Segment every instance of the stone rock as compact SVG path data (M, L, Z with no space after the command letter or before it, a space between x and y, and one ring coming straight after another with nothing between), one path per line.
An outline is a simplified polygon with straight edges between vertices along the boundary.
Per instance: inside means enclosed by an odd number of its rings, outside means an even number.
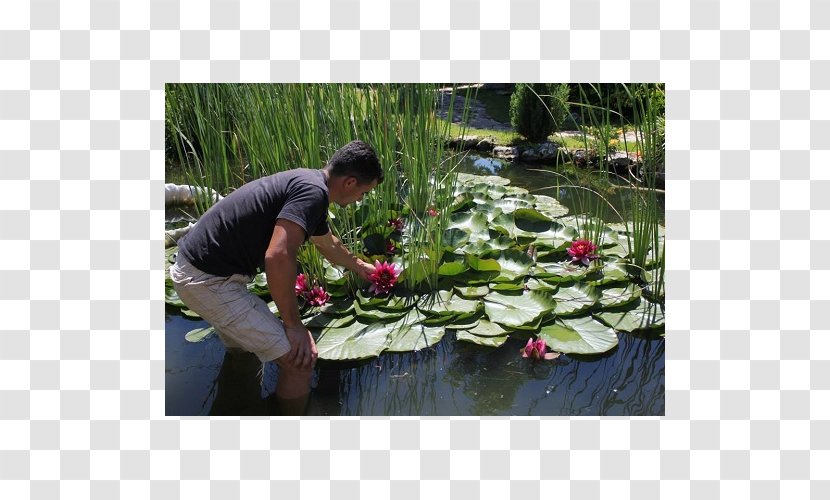
M497 146L493 148L492 154L494 157L511 161L515 160L519 155L519 151L517 147L503 146Z
M610 167L616 169L627 169L630 165L634 163L631 159L628 153L622 151L618 151L613 153L608 156L608 162Z
M475 148L481 139L479 136L473 136L475 135L468 136L466 135L448 139L448 145L452 147L460 146L465 149L470 149Z
M485 138L479 141L476 145L476 149L480 151L488 151L488 152L492 150L494 146L494 139L489 137L485 137Z

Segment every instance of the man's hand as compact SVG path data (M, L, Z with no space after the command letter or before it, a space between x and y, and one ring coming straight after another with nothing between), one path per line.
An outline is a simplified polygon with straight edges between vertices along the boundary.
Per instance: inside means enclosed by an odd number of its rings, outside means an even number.
M359 277L365 281L369 281L369 275L375 271L375 267L373 265L361 260L359 260L357 265L358 267L356 271Z
M318 354L316 345L310 332L305 326L296 326L292 327L284 327L291 346L291 349L286 356L286 361L298 368L308 368L313 367L316 362Z

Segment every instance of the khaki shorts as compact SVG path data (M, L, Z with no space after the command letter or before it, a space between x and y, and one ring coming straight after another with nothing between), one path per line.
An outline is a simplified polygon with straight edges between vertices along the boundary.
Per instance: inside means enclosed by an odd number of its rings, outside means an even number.
M238 349L253 353L263 362L275 360L290 351L290 345L282 322L269 309L265 302L246 288L253 277L237 274L227 277L218 276L203 272L194 266L182 255L178 253L176 263L168 269L176 291L184 303L212 325L227 348Z

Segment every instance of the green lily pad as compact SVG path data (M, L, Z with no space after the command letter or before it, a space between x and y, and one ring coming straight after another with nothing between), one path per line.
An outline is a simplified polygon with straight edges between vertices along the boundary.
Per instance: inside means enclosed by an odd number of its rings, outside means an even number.
M469 266L462 260L457 260L448 262L446 261L442 263L438 270L438 274L442 276L454 276L462 273L469 269Z
M545 314L556 309L556 303L549 295L534 291L529 291L519 295L508 295L496 292L492 292L484 298L485 310L490 320L508 328L515 329L536 325Z
M206 340L211 337L215 334L215 330L213 326L207 326L209 327L199 328L190 331L185 334L185 340L193 343L200 342Z
M481 306L481 302L477 300L469 300L456 296L450 291L443 290L433 294L424 295L418 303L418 309L422 312L428 315L454 315L477 312Z
M412 310L399 320L390 324L389 342L385 350L391 352L408 352L417 351L424 348L429 347L439 342L445 333L445 328L442 326L428 326L423 323L425 317L417 310Z
M526 252L511 249L502 251L496 258L500 268L499 280L507 280L507 281L526 276L534 263L532 259L528 256Z
M594 306L597 301L597 294L591 287L575 286L560 287L553 296L553 300L555 300L556 304L555 312L557 316L569 316L578 315Z
M615 332L601 323L589 317L584 317L568 319L560 319L555 323L541 328L538 335L545 340L546 344L554 351L565 353L580 354L597 354L606 352L618 344L618 339Z
M495 337L504 336L511 333L498 324L484 318L479 320L479 324L473 328L469 330L470 333L482 337Z
M489 271L501 271L501 266L496 259L485 258L481 258L475 255L467 254L466 259L471 269L478 271L488 272Z
M317 341L318 359L339 361L364 359L376 357L386 348L389 340L389 334L392 328L389 324L375 322L368 324L360 321L356 321L344 328L330 328L321 333Z
M485 286L476 286L458 287L454 287L455 292L460 296L464 298L471 299L475 299L483 297L488 294L490 290L488 286L484 285Z
M497 348L504 344L508 340L508 335L494 336L480 336L472 333L472 330L460 330L456 332L456 339L460 341L470 342L481 346Z
M485 214L478 212L462 212L451 215L449 224L447 230L457 229L468 235L468 240L473 242L480 241L486 241L489 237L488 221Z
M470 233L458 228L451 228L444 231L442 242L445 248L451 251L464 245L470 240Z
M627 332L632 332L640 330L658 329L664 326L665 322L664 312L662 306L641 298L620 309L604 311L595 314L596 318L615 330Z
M537 261L537 264L533 271L534 275L548 282L555 283L566 283L581 280L588 274L588 267L574 264L567 262L555 262L549 263Z
M319 313L304 322L306 327L311 330L323 330L334 328L343 328L350 325L356 321L356 317L352 315L344 316L335 316L323 313Z
M633 283L630 283L626 286L618 286L602 289L599 301L603 307L608 308L623 306L632 302L640 298L642 290L639 286Z
M362 318L369 321L385 321L396 320L405 315L407 311L403 310L394 312L378 308L364 308L360 305L359 301L355 301L354 305L355 313L358 318Z

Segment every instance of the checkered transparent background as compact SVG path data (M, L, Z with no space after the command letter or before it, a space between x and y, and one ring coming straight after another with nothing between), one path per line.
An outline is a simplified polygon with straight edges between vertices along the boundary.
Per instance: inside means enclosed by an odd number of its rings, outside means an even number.
M830 288L830 150L830 2L823 0L751 1L574 0L570 2L469 0L315 1L147 0L138 2L33 0L0 5L0 489L4 498L332 498L535 498L614 499L830 498ZM359 81L664 81L667 88L667 214L668 245L667 414L665 418L339 418L276 419L164 417L163 214L164 81Z

